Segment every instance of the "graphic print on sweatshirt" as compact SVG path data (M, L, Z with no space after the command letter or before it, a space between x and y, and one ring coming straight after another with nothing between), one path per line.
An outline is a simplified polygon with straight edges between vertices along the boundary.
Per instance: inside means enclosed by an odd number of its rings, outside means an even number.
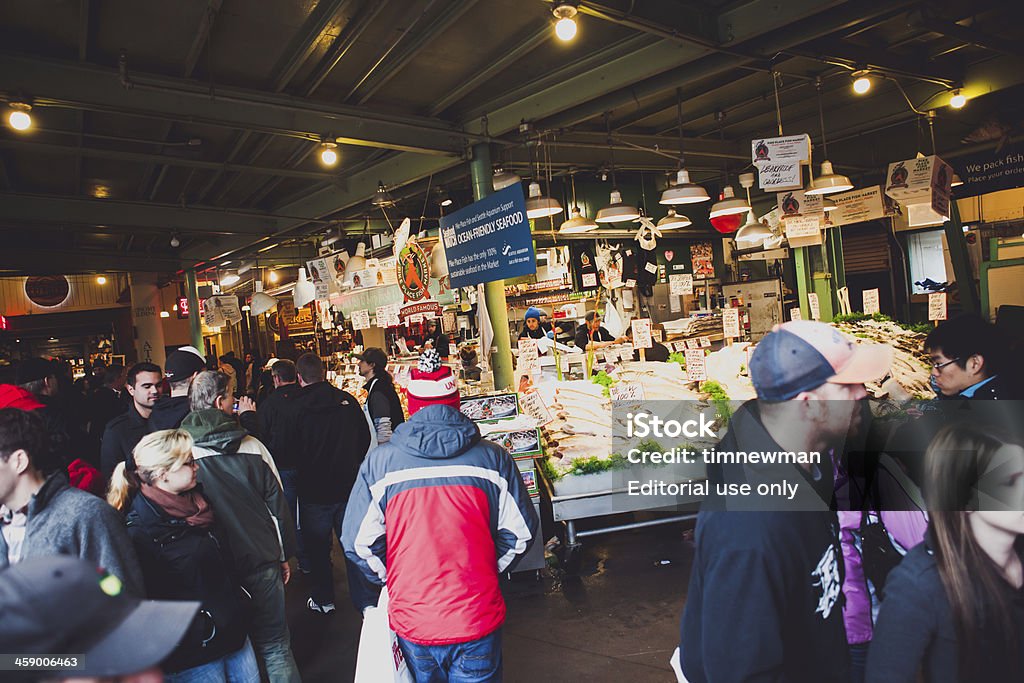
M834 545L829 545L812 574L815 579L813 586L821 589L818 598L818 604L815 612L821 614L823 620L827 620L841 593L841 581L836 550Z

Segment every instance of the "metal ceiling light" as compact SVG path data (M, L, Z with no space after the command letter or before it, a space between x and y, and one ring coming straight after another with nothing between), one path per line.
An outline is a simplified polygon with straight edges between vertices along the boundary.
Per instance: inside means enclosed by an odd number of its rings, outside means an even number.
M220 281L220 285L223 287L234 285L240 281L240 276L236 273L227 273Z
M605 117L610 159L612 184L613 188L610 193L610 203L598 211L594 221L598 223L611 223L633 221L638 219L641 214L635 206L625 204L617 187L614 157L610 126L610 114L606 112Z
M835 201L826 196L823 199L823 211L827 213L838 209L838 206Z
M354 272L360 270L364 270L366 266L365 252L366 248L365 242L360 241L357 245L355 254L349 258L348 262L346 265L346 272Z
M441 197L439 202L440 206L445 207L449 207L454 203L450 193L442 189L439 189L440 197Z
M573 206L570 218L562 223L559 229L559 233L564 234L576 234L590 231L598 228L597 223L586 217L582 212L577 203L575 187L575 170L570 175L571 179Z
M553 14L557 21L555 25L555 31L558 38L565 42L571 41L577 34L577 25L575 19L578 9L575 3L565 2L559 2L553 9Z
M767 226L759 222L751 208L748 212L746 223L737 230L734 238L736 242L755 244L764 240L772 235L772 230ZM745 188L747 196L747 204L752 206L750 199L750 189L753 185L754 179L752 174L742 174L740 178L741 185Z
M169 243L172 248L178 248L180 245L180 240L177 235L173 235L171 238Z
M847 176L835 173L828 157L822 102L822 83L819 76L815 81L818 98L819 115L822 139L822 151L825 158L821 166L821 172L818 177L813 179L810 188L805 190L805 194L819 194L823 195L851 190L854 186Z
M681 89L677 87L677 115L680 155L675 182L670 182L669 187L663 192L659 203L665 205L673 205L695 203L710 201L709 193L701 186L690 182L689 172L685 168L683 147L684 143L682 112L682 100Z
M495 167L492 180L494 190L498 191L522 182L520 176L512 172L506 171L499 167Z
M336 142L324 138L320 144L320 160L322 164L327 167L332 167L337 164L339 158L336 149L338 145Z
M529 188L529 197L526 202L527 216L530 220L555 215L563 211L563 207L554 199L543 195L540 184L535 181L530 183Z
M298 274L298 278L295 284L293 292L293 303L296 308L301 308L305 306L315 299L315 286L312 282L308 280L305 267L299 267Z
M954 173L951 183L951 188L960 186L964 184L962 180L958 174Z
M393 206L395 202L390 196L385 186L382 181L378 181L378 188L375 196L371 201L372 205L380 208Z
M657 226L658 230L669 230L685 228L691 226L692 222L687 216L677 214L674 208L669 208L666 216L658 221Z
M250 310L252 314L257 316L270 311L278 305L278 299L263 292L263 284L261 280L257 280L254 285L255 289L250 302Z
M33 107L29 103L21 101L14 101L9 104L8 122L11 128L22 133L32 127L32 118L29 113Z
M719 200L712 205L709 217L711 219L727 216L746 213L750 210L749 203L742 199L735 196L734 189L731 185L726 185L723 190Z

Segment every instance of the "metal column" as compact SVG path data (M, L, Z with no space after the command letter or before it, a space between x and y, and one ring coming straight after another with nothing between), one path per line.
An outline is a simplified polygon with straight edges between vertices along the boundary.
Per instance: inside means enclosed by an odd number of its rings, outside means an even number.
M191 341L193 347L205 354L202 334L196 274L194 269L190 269L186 271L186 295L188 300L190 333Z
M513 380L513 362L507 312L507 305L503 280L484 283L485 299L494 336L493 343L494 350L490 355L491 370L493 371L495 388L501 390L512 389ZM473 146L470 166L474 197L478 201L492 193L492 173L489 143L480 143ZM481 350L486 354L488 350Z
M950 199L950 219L944 223L945 234L959 297L959 302L963 312L968 313L981 313L963 232L962 224L956 199Z

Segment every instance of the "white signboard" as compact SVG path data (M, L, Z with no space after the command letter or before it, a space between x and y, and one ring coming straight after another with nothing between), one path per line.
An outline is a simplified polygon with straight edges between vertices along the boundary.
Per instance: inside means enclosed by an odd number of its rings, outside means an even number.
M820 214L824 212L823 194L806 194L801 190L777 194L777 206L783 220L787 220L791 217L797 215Z
M863 298L863 312L866 314L872 314L879 313L879 290L877 289L864 290L862 294Z
M680 313L682 309L680 297L676 295L669 295L669 304L670 312L675 313Z
M707 375L705 361L705 353L703 349L686 349L685 354L687 381L703 381L707 380Z
M759 186L766 191L780 191L788 189L798 189L802 187L802 165L808 162L810 155L810 138L806 133L802 135L752 140L752 161L758 169Z
M552 421L553 417L543 401L539 392L535 390L531 390L523 394L520 394L520 407L523 413L536 420L538 426L543 426Z
M740 337L739 315L739 309L735 308L727 308L723 310L723 333L726 338L736 338Z
M832 194L828 197L835 202L837 208L828 215L832 225L844 225L873 220L885 217L885 205L883 201L881 185L872 187L853 190L848 192Z
M806 215L796 215L787 217L784 222L787 238L792 239L811 237L819 235L821 229L823 214L808 214Z
M669 283L670 295L674 296L693 295L693 274L671 274L669 277Z
M939 222L949 217L949 199L952 176L952 169L939 157L932 155L893 163L889 165L885 193L906 207L921 205L927 206L927 211L917 210L918 218L910 221L911 227Z
M808 293L808 301L812 320L820 320L820 302L817 294L812 292L813 293Z
M709 348L711 345L711 341L709 336L701 336L699 339L700 347L705 348Z
M518 339L518 344L519 354L518 358L519 362L519 367L523 368L532 367L533 363L539 358L539 350L537 340L529 338Z
M327 258L318 258L306 262L308 275L315 288L315 299L321 301L328 301L331 291L331 284L335 281Z
M798 306L790 309L790 320L793 321L802 320L802 315L801 310Z
M376 307L376 323L377 327L385 328L400 325L397 306L390 304Z
M947 320L947 296L945 292L934 292L929 294L928 303L929 314L928 319L932 321Z
M212 324L209 322L212 308L214 320L222 320L234 324L241 321L242 315L238 303L237 297L232 295L226 295L224 296L215 296L208 300L206 304L206 312L207 326ZM218 326L223 323L214 322L212 326Z
M365 309L352 311L351 318L352 325L355 330L367 329L371 326L370 323L369 311Z
M631 323L633 338L633 347L636 349L652 347L652 328L650 319L634 319Z

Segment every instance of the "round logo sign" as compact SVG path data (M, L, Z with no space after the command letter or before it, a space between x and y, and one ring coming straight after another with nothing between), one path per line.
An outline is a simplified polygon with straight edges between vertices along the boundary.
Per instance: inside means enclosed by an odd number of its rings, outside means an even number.
M49 308L58 306L66 301L70 293L70 284L65 276L35 276L26 278L25 285L25 294L30 301L39 306Z
M406 244L399 253L396 266L399 286L407 301L417 301L429 296L428 288L430 275L427 256L418 244L412 242Z

